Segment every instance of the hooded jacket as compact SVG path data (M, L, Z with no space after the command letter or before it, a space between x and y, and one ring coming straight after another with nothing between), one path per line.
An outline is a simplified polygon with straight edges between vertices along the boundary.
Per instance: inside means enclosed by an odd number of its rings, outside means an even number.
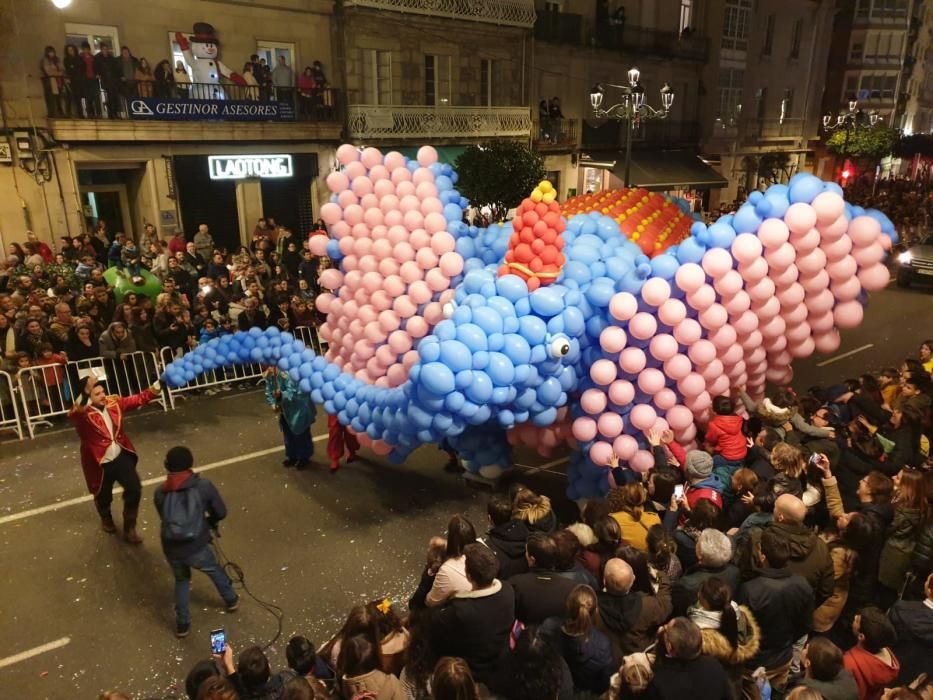
M708 567L698 564L691 568L672 585L672 593L673 611L675 616L686 615L689 608L696 603L699 590L707 579L717 577L729 586L732 596L734 596L741 582L741 575L739 569L734 565L729 563L720 567Z
M896 508L894 518L886 533L886 538L880 557L878 580L885 586L896 591L900 589L909 570L916 543L922 531L922 524L919 510L914 508Z
M723 508L723 501L721 495L724 489L724 485L716 474L711 474L700 481L688 485L684 492L691 510L698 501L704 498L710 500L721 509Z
M803 577L811 586L815 599L815 605L819 606L833 594L834 584L834 568L827 544L818 536L801 523L782 522L774 521L767 527L774 528L789 545L790 555L787 567L790 571Z
M498 579L505 580L517 574L526 572L528 568L525 552L526 543L529 536L529 532L525 521L513 519L489 529L484 542L495 554L499 563Z
M896 681L900 671L900 664L891 650L887 649L891 657L891 664L887 663L873 654L858 646L854 646L843 655L843 665L853 676L858 686L858 692L859 700L879 700L885 686Z
M367 692L373 693L380 700L406 700L406 695L399 679L395 676L377 669L363 675L349 678L345 677L342 680L342 686L346 697L352 698Z
M162 511L166 496L169 492L191 489L197 489L204 507L206 525L194 540L183 542L161 540L163 551L168 560L183 559L196 553L208 545L212 540L211 532L228 513L224 502L213 483L189 470L185 472L170 473L164 483L154 494L154 503L161 519Z
M913 679L923 672L930 670L930 663L933 658L933 601L927 599L923 601L898 601L889 609L888 616L896 631L898 640L894 650L901 665L903 679Z
M560 652L572 675L574 689L597 694L605 692L609 686L610 678L619 668L615 662L609 637L602 630L594 629L585 635L569 635L561 629L562 621L559 617L547 619L539 628L539 633L551 639Z
M516 618L526 625L540 624L549 617L559 617L563 615L567 598L578 583L570 579L559 575L554 571L542 569L532 569L527 572L514 576L509 582L515 591L515 610Z
M119 355L131 353L136 351L136 345L130 330L124 326L126 329L126 334L122 340L117 340L113 335L114 327L118 324L115 322L109 325L107 330L102 333L99 339L99 347L101 356L108 359L117 359Z
M666 573L658 572L659 584L657 593L653 596L640 592L632 592L620 595L602 591L598 595L599 610L602 627L613 642L617 660L625 655L643 651L655 641L658 627L666 622L672 610L670 583Z
M812 678L805 678L801 683L802 686L810 688L817 691L826 700L858 700L859 696L859 689L851 673L843 667L833 680L829 681L823 681Z
M747 605L762 630L759 650L751 663L755 666L761 665L768 669L776 668L791 660L793 643L807 632L810 626L813 607L813 592L806 580L786 569L762 568L757 577L745 582L739 590L735 600L741 605Z
M550 502L549 498L545 496L539 496L536 503L522 503L513 513L514 518L524 521L527 527L530 532L541 532L545 534L549 534L555 530L557 526L557 521Z
M719 454L724 458L730 461L744 460L748 450L745 437L742 432L744 420L741 416L733 415L716 415L709 421L705 438L707 443L712 447L714 452Z
M687 616L701 628L702 640L702 653L717 659L727 673L733 698L742 698L742 678L745 664L753 658L760 647L761 631L750 610L744 606L735 606L738 632L736 647L732 645L714 624L711 615L721 619L721 613L712 613L692 606Z

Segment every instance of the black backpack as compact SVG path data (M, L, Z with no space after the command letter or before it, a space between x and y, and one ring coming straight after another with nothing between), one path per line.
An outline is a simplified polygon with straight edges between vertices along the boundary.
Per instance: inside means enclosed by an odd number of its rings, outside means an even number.
M161 537L163 541L176 542L189 542L195 540L203 531L206 526L203 502L198 487L194 485L185 489L167 492L164 498L161 511Z

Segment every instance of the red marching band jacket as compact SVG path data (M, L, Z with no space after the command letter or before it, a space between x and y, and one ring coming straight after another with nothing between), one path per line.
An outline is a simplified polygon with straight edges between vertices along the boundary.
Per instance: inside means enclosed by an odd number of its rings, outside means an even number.
M69 413L69 418L74 425L80 439L80 452L82 467L89 492L96 495L100 490L103 478L103 469L100 463L111 442L111 437L103 418L97 410L87 406L80 408L73 408ZM135 448L123 430L122 420L124 411L130 411L145 405L157 398L159 394L148 389L127 398L113 395L105 397L105 406L110 415L113 425L115 442L124 450L132 454L135 462L137 458Z

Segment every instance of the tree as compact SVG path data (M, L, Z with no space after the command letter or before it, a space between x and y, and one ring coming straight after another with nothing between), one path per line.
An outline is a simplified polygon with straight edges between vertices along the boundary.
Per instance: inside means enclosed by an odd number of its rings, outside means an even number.
M455 167L460 177L457 184L459 191L477 207L489 206L493 220L503 220L508 210L516 206L528 196L545 174L543 157L521 143L508 140L497 140L467 147L457 160Z
M764 153L759 159L757 166L757 173L759 180L759 184L765 184L766 186L787 181L790 177L792 168L790 154L783 152Z
M892 153L895 146L900 138L900 130L882 125L871 127L852 128L847 133L846 129L840 128L833 133L826 145L831 152L846 157L876 162Z

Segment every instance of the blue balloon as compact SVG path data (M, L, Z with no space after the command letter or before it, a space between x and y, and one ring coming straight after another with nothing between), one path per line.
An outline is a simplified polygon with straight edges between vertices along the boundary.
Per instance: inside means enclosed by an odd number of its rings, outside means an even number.
M464 370L470 369L472 365L472 358L470 349L463 343L457 340L445 340L439 344L440 350L438 360L449 368L455 373Z

